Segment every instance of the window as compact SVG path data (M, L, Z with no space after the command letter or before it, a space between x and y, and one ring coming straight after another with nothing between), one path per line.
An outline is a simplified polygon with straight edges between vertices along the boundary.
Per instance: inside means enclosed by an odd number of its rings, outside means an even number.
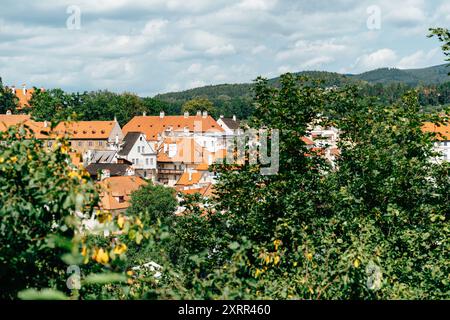
M136 159L136 165L140 164L139 163L139 159Z
M103 141L98 141L98 146L103 146Z
M149 158L146 158L145 161L146 165L149 165Z
M154 163L153 158L150 158L150 164L153 165Z
M52 141L48 141L48 147L52 147L53 143Z
M80 140L78 143L79 148L80 147L82 146L82 142Z
M137 151L138 149L138 153L142 152L140 150L140 146L138 146Z
M88 144L89 147L92 147L93 146L93 142L91 141L89 141Z

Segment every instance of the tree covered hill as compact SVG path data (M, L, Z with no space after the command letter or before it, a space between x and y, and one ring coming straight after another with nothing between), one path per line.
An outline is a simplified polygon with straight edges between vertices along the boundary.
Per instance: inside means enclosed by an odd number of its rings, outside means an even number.
M407 69L403 70L394 68L383 68L374 70L360 74L341 74L332 72L320 71L306 71L295 73L299 75L304 75L314 79L319 79L323 81L325 86L342 86L348 84L385 84L385 85L397 83L405 84L414 87L421 85L435 85L444 83L449 81L448 73L450 72L450 68L445 65L440 65L421 69ZM236 98L244 98L251 97L251 92L252 84L247 83L241 84L230 84L210 85L178 92L174 92L156 95L154 98L171 103L183 103L193 98L201 96L206 97L211 100L224 100ZM269 79L269 84L278 84L280 77Z
M385 84L396 83L404 83L412 86L441 84L445 82L449 81L448 74L450 69L446 64L442 65L419 69L410 69L382 68L356 75L348 75L352 78L362 80L372 84L377 83Z

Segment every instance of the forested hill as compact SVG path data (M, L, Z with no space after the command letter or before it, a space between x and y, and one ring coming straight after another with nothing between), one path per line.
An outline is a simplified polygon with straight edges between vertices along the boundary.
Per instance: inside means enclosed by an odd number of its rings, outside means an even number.
M390 68L384 68L371 71L356 75L349 75L349 77L373 83L389 84L392 83L400 83L407 84L412 86L440 84L449 81L448 73L450 72L450 68L447 64L420 69L403 69L405 70Z
M347 84L393 84L397 83L404 84L415 87L419 85L432 85L441 84L449 81L450 79L448 75L450 68L445 65L441 65L420 69L407 69L383 68L355 75L349 74L343 74L320 71L307 71L296 73L300 75L305 75L317 79L322 79L325 86L341 86ZM193 98L201 96L207 97L211 100L225 100L250 97L252 84L248 83L242 84L231 84L211 85L179 92L160 94L154 98L172 103L182 103ZM269 80L270 83L277 84L280 78L274 78Z

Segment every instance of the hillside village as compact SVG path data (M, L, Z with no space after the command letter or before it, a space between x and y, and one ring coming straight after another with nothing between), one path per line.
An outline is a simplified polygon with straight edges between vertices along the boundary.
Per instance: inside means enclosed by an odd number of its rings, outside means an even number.
M0 114L0 132L12 126L27 125L37 139L42 140L46 147L51 148L57 138L67 137L71 147L70 156L73 165L84 167L89 174L102 188L100 208L115 213L124 212L129 206L130 194L149 182L167 186L182 194L199 194L203 197L207 198L213 195L216 176L209 169L212 164L223 161L234 138L245 134L245 126L235 115L231 118L220 117L215 119L205 111L192 115L186 112L182 115L167 115L162 111L159 116L140 115L133 118L121 128L116 119L109 121L84 121L60 122L52 131L48 121L34 121L28 114ZM332 127L315 126L310 128L310 134L302 138L308 149L321 154L333 165L339 153L338 145L339 129ZM435 148L442 156L432 161L450 161L450 126L439 127L427 122L423 127L424 131L438 133ZM20 89L10 88L18 99L18 111L26 109L35 89L27 89L25 85ZM182 212L183 208L179 208L178 213Z

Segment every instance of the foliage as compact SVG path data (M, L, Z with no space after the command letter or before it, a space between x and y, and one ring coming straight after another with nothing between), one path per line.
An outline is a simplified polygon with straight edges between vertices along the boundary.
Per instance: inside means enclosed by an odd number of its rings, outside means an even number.
M17 102L17 97L13 94L11 90L3 85L2 79L0 77L0 114L4 114L8 111L11 111L13 114L16 110L18 101Z
M236 166L224 166L216 168L220 173L219 183L216 187L218 202L215 207L185 216L169 229L169 237L157 244L161 249L158 261L171 261L166 267L167 282L150 291L155 298L225 299L445 299L449 297L449 265L447 257L450 247L448 213L450 183L447 164L434 164L430 162L434 137L421 131L422 121L439 119L420 115L417 94L411 91L397 105L387 106L361 98L359 91L353 88L331 91L324 90L286 74L279 89L270 88L265 80L258 80L256 95L258 117L253 125L282 129L280 148L280 172L275 176L260 176L258 167L245 164L236 171ZM335 113L332 121L342 129L341 154L337 164L338 171L326 167L319 155L308 156L298 140L307 130L307 125L322 108L331 106ZM169 253L175 239L182 239L176 244L185 249L177 251L175 260Z
M441 48L442 48L443 53L448 57L446 61L450 61L450 32L448 29L442 28L430 28L429 30L430 32L429 37L437 37L439 41L443 43Z
M33 286L44 287L51 285L61 286L61 275L65 273L59 256L64 252L58 245L69 246L71 242L59 241L60 237L70 237L73 233L73 224L77 213L89 212L98 200L94 185L89 180L85 172L71 166L68 154L69 147L66 140L62 139L53 144L53 149L45 149L41 141L31 138L29 130L25 127L12 127L6 132L0 133L0 140L4 142L0 147L0 243L0 282L2 283L1 298L13 298L20 289Z
M197 97L184 103L182 108L182 112L189 112L189 114L194 115L199 111L204 112L206 111L209 115L213 115L215 118L216 111L212 102L207 98Z
M149 184L142 186L131 194L130 206L127 211L128 214L140 217L143 222L148 225L152 225L159 219L164 220L173 216L177 206L177 201L174 190L160 185L154 185L150 182Z

